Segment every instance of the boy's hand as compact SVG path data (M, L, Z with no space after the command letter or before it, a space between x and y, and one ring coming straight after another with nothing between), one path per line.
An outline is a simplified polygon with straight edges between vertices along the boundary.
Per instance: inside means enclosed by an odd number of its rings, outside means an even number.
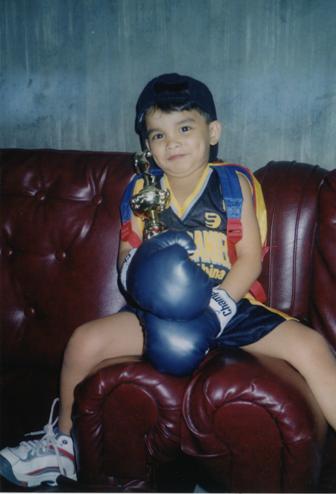
M228 294L225 290L217 287L213 288L209 306L215 313L218 319L220 326L220 331L217 335L217 337L221 335L229 321L233 318L237 311L237 307L236 303Z
M177 320L187 320L196 317L208 307L212 291L210 280L206 273L189 258L189 254L195 249L194 242L187 233L172 231L166 231L146 241L136 250L129 253L121 269L121 282L126 290L140 307L162 318L169 318Z

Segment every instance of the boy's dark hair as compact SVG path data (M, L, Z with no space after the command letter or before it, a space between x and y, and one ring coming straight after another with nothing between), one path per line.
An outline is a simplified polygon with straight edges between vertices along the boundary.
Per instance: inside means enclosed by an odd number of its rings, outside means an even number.
M190 77L174 73L170 74L164 74L151 80L145 87L141 93L137 102L136 107L135 129L139 136L142 149L145 149L146 132L145 117L147 111L151 108L156 108L165 112L189 110L195 109L201 113L206 119L208 123L217 119L216 109L211 92L206 85L199 81ZM218 145L211 146L209 158L211 162L217 158Z

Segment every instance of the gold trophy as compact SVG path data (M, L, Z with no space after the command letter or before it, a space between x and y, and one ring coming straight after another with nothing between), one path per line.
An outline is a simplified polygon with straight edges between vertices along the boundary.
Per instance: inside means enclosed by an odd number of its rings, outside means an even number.
M132 209L135 215L139 216L144 222L144 230L143 235L144 239L148 239L165 230L165 225L160 221L159 214L161 212L169 206L170 198L170 192L167 190L161 189L155 185L155 177L150 172L150 164L148 160L152 154L147 150L143 151L145 152L135 153L134 164L137 173L142 174L144 181L144 186L142 190L131 198L130 203Z

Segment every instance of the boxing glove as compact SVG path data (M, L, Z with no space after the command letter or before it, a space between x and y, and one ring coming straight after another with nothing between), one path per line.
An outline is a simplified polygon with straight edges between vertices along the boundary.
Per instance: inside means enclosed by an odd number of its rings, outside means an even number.
M192 239L187 233L174 231L166 231L144 241L138 249L133 250L125 260L121 272L121 281L124 287L136 303L141 308L165 319L186 320L195 318L208 307L212 291L212 285L207 274L189 258L189 254L196 248Z
M211 347L220 329L218 320L214 312L208 308L202 314L195 318L187 321L178 321L162 319L150 313L143 314L143 321L145 337L145 344L144 355L159 372L182 376L190 374L195 370Z
M214 312L218 320L220 330L217 336L220 336L231 319L233 318L237 311L237 304L229 295L225 290L218 287L213 288L209 306Z

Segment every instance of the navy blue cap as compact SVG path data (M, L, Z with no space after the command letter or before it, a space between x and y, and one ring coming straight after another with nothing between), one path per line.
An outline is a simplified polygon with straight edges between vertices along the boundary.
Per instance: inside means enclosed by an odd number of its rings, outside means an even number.
M209 115L210 121L217 120L216 110L213 98L211 92L205 84L193 78L175 73L161 75L151 80L145 87L141 93L137 102L136 107L135 130L142 138L145 129L144 122L146 111L150 108L154 106L166 105L170 104L178 106L182 106L185 104L190 104L196 106Z

